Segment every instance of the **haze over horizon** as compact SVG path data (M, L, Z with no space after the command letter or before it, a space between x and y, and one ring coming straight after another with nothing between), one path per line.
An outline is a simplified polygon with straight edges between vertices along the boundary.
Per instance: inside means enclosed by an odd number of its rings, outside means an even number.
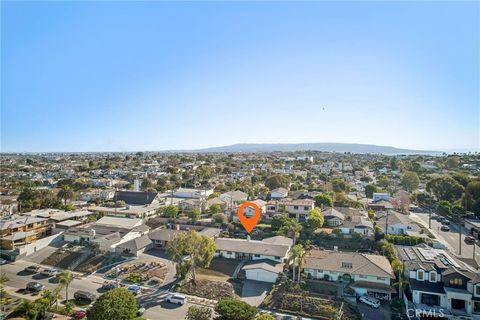
M480 2L404 2L342 3L320 2L289 3L187 2L1 2L2 55L1 60L1 152L12 152L184 150L223 146L240 143L359 143L410 149L442 151L480 151Z

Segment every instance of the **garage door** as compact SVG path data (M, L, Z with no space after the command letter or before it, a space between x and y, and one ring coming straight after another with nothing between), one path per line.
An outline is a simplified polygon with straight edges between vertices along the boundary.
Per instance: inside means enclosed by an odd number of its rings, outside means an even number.
M250 280L260 281L264 282L275 283L277 278L277 274L262 270L247 270L246 273L246 278Z

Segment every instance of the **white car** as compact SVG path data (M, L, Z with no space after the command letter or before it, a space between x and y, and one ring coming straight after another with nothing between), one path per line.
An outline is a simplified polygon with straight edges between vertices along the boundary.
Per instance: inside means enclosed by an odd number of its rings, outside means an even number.
M40 272L42 276L43 275L49 277L50 277L54 276L58 274L58 270L54 268L48 268L50 269L45 269Z
M0 258L0 265L3 265L7 263L7 260Z
M167 297L166 301L173 304L184 305L186 301L186 296L179 294L172 294Z
M363 303L368 305L374 308L379 308L380 304L380 302L378 299L371 297L367 296L363 295L365 296L360 297L360 301Z

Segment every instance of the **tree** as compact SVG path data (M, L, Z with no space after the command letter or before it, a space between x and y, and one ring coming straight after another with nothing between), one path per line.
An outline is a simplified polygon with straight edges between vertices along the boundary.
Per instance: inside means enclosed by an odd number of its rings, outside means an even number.
M407 191L411 192L417 189L419 185L419 178L416 172L407 171L403 176L401 180L401 184Z
M337 178L337 179L332 180L332 187L334 192L346 192L348 189L348 187L346 183L342 180Z
M220 316L217 317L218 320L254 320L256 312L256 308L243 301L239 300L231 299L223 299L225 300L220 300L217 304L215 308L216 313Z
M449 156L445 162L445 166L450 169L455 169L459 167L459 158L456 156Z
M9 280L5 273L2 273L0 276L0 306L4 306L7 305L8 301L10 300L10 296L9 295L4 289L4 287L5 283L9 281ZM0 311L4 311L5 310L0 310Z
M64 206L67 206L67 199L71 199L73 196L73 191L72 191L70 186L66 185L67 186L63 186L61 190L58 192L57 196L64 199Z
M292 248L291 256L293 275L292 280L297 282L296 275L296 267L298 263L299 269L298 281L300 281L300 277L301 265L306 254L306 252L302 245L298 244Z
M375 186L371 184L368 184L365 188L365 193L367 198L373 198L373 194L377 192L378 192L378 188Z
M211 214L215 214L223 212L222 211L222 209L220 205L218 204L214 204L210 206L209 210Z
M284 175L275 175L268 177L265 181L265 186L269 188L271 190L282 187L284 188L288 188L290 184L290 179L288 176Z
M194 209L187 214L190 219L191 219L192 223L194 223L200 219L200 212L198 210Z
M287 237L291 237L293 239L293 243L295 246L296 240L300 234L301 229L302 231L302 226L296 219L290 218L286 218L283 223L279 230L279 233Z
M454 202L461 198L462 194L463 194L464 190L463 186L454 179L448 176L439 177L432 180L427 183L426 187L427 191L431 192L435 195L438 200L444 200Z
M319 208L313 208L309 213L306 221L306 225L308 229L312 232L313 232L317 229L322 227L324 223L324 218L322 214L321 213Z
M322 194L315 196L313 200L315 201L315 206L320 208L323 206L329 207L333 207L333 201L331 197L327 194Z
M375 218L375 214L374 210L370 209L368 211L368 216L370 220L373 220Z
M212 199L215 198L220 197L221 193L220 195L220 192L214 192L208 196L208 199Z
M212 309L202 306L197 306L193 305L188 308L187 314L185 319L188 320L209 320L211 319L213 314Z
M378 185L382 188L387 188L390 184L391 183L389 179L386 175L380 175L377 179L377 181Z
M179 264L180 268L184 267L186 272L191 272L192 276L192 281L196 283L196 267L204 268L208 268L213 257L216 251L216 246L214 241L210 238L206 236L200 235L195 231L187 232L175 234L172 240L167 243L167 253L171 259ZM189 257L186 260L185 257Z
M439 202L438 207L438 212L443 215L450 217L452 214L452 205L450 202L443 200Z
M135 298L132 293L123 288L116 288L107 292L99 297L88 311L88 320L116 320L120 319L124 320L135 319L137 312L137 304Z
M178 216L179 211L178 207L173 205L170 205L163 208L163 215L166 217L174 219L175 218Z
M217 213L212 216L213 221L216 223L224 225L228 222L228 219L226 215L222 213Z
M69 271L63 271L59 276L59 283L64 286L65 286L65 291L66 301L68 301L68 290L69 286L73 280L74 278L73 274Z

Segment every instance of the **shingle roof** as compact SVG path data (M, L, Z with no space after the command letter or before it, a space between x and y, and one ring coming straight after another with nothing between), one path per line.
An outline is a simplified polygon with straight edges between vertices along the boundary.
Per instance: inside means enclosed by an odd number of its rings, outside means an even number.
M215 241L217 246L217 250L222 251L227 251L243 253L257 254L269 256L275 256L284 257L287 253L289 251L290 247L286 245L277 244L273 244L261 241L241 239L221 238L217 238Z
M359 253L339 252L323 250L312 250L309 256L305 258L304 268L312 269L325 270L355 274L365 275L394 278L393 271L389 262L384 256ZM351 263L351 267L346 267L341 263Z
M138 237L126 242L119 244L117 247L124 249L127 249L133 252L137 251L146 247L152 244L152 242L148 236L144 235L145 236Z
M246 270L251 270L260 269L268 271L274 273L278 273L282 272L283 268L283 264L281 263L276 263L270 260L266 259L262 259L260 260L253 260L251 261L246 263L245 266L241 269Z

